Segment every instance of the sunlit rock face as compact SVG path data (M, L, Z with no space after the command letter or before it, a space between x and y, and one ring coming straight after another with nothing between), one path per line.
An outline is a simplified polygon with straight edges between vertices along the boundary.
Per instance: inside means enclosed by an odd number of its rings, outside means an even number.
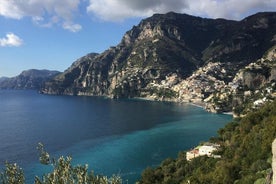
M276 184L276 139L275 139L272 144L272 153L273 155L272 160L272 164L273 178L272 184Z
M143 97L157 100L188 101L210 104L208 108L215 112L231 110L233 102L229 103L223 109L212 102L217 99L227 101L231 100L228 93L233 92L236 84L233 82L240 70L262 58L268 53L268 60L275 58L275 53L269 52L276 44L276 13L259 13L239 21L220 19L208 19L170 12L166 14L157 14L141 21L138 25L127 31L118 45L110 48L100 54L92 53L85 56L76 61L64 72L48 82L41 88L41 92L49 94L82 95L88 95L107 96L115 98L122 98ZM270 79L261 74L248 71L240 74L243 78L242 84L253 88L275 79L275 69L269 70ZM220 91L226 94L218 94Z

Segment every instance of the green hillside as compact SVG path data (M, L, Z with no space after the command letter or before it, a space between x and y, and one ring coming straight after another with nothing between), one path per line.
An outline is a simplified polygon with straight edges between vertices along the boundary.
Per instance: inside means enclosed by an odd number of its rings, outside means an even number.
M264 183L268 180L272 173L271 168L271 160L272 156L271 149L271 145L276 135L276 100L266 105L255 112L250 113L242 119L236 120L226 125L226 127L219 130L219 137L210 139L212 140L209 141L218 143L221 145L221 149L215 154L219 154L223 157L221 159L217 159L205 157L198 157L190 161L186 161L186 153L182 151L176 159L167 159L159 166L155 168L147 168L143 173L139 184L151 184L155 183L162 184L185 183L198 184L202 183L211 184L226 184L230 183L241 184L259 184Z

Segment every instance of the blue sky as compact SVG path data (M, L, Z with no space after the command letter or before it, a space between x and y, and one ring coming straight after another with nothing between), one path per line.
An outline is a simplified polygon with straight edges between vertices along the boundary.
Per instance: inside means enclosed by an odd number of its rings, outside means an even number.
M137 25L141 19L148 17L156 13L165 13L171 11L205 17L214 18L223 18L239 20L251 14L261 11L276 11L276 0L196 0L103 0L0 0L0 76L6 76L11 77L17 75L24 70L31 69L47 69L63 71L73 63L78 58L92 52L102 52L110 47L118 44L125 32L132 28L133 25Z

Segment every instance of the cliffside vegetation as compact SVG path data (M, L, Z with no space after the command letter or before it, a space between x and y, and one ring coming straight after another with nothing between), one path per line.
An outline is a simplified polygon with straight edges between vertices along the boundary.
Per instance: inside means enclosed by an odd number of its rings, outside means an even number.
M191 183L202 184L200 183L217 184L233 183L238 184L256 184L265 183L271 176L271 160L272 156L271 149L271 145L276 136L276 100L255 111L248 114L244 117L228 124L223 128L218 131L219 136L211 139L210 141L221 144L221 149L216 154L223 156L219 159L204 157L197 157L190 161L187 161L185 152L180 152L176 159L171 159L169 158L162 162L161 165L155 168L147 168L143 173L139 184L164 184L181 183L185 184Z

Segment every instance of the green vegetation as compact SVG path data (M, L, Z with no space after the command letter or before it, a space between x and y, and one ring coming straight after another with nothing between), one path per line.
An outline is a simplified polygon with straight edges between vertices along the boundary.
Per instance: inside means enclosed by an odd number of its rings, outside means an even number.
M4 168L2 172L0 172L0 182L3 184L22 184L26 181L25 180L24 174L22 168L20 168L17 164L13 164L7 163L5 165L5 170Z
M153 87L149 89L149 94L151 95L155 95L159 98L175 98L177 95L177 93L169 88L155 87Z
M37 149L39 150L40 155L39 159L41 164L47 165L51 165L53 168L53 172L46 174L41 178L36 176L34 182L36 184L122 184L122 179L118 176L114 175L109 178L107 176L95 175L92 171L88 173L88 165L83 165L85 166L80 165L74 166L71 163L72 158L68 157L64 158L63 155L56 160L55 158L51 158L49 154L44 150L44 146L39 142ZM0 184L25 184L25 177L23 171L20 167L15 164L6 163L6 167L0 173Z
M221 149L215 154L219 154L223 157L221 159L217 159L205 157L200 157L196 158L191 161L186 161L186 153L182 151L176 159L167 159L159 166L155 168L147 168L143 173L139 183L142 184L167 184L180 183L178 184L194 183L198 184L202 183L215 184L233 183L238 184L250 184L265 183L267 176L270 176L271 172L271 160L272 156L271 151L271 144L276 136L276 100L259 109L250 113L242 119L236 120L228 124L222 129L219 130L219 136L210 140L214 142L221 144Z

